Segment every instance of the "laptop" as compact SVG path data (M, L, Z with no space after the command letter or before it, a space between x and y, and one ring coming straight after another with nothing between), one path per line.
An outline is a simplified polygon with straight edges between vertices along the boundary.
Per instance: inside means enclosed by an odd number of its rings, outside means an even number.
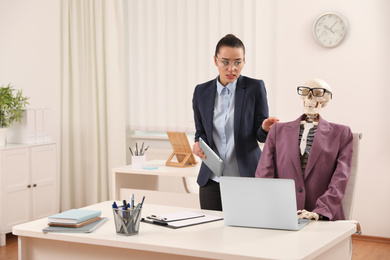
M224 221L225 225L232 226L262 228L270 229L293 230L298 230L310 222L310 219L297 219L297 211L295 189L295 185L294 180L290 179L251 178L249 177L236 177L222 176L220 179L220 186Z

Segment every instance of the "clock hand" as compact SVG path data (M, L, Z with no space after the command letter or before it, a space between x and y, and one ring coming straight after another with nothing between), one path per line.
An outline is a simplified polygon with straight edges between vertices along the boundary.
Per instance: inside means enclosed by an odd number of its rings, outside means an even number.
M331 31L334 35L334 33L331 29L330 27L329 29L329 27L325 25L324 27L325 29Z
M331 27L329 30L333 33L332 28L333 30L333 27L337 24L337 20Z

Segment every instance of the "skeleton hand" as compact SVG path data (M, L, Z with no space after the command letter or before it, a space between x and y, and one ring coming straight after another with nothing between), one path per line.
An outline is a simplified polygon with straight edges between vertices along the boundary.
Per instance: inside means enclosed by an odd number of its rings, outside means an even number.
M314 212L310 212L304 209L303 210L299 210L297 211L298 217L298 219L313 219L317 221L318 221L319 217L319 215L318 214Z

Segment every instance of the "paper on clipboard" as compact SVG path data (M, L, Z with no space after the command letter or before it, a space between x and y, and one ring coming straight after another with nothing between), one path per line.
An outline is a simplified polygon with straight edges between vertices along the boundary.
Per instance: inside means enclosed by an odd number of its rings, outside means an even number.
M206 159L201 158L201 159L210 169L215 175L219 177L222 175L223 167L223 161L207 144L202 138L199 138L199 145L203 152L206 156Z
M185 227L211 222L224 219L222 218L224 217L195 212L189 211L182 211L180 212L176 212L155 216L157 215L151 215L150 217L142 218L141 221L142 222L158 225L166 227L175 229Z
M187 211L177 211L179 212L167 213L169 214L156 215L152 215L159 219L163 220L166 222L178 221L182 220L191 219L195 218L204 217L204 214L195 212Z
M203 217L190 219L182 220L181 221L169 222L168 223L167 227L174 228L188 227L189 226L201 224L215 221L224 219L223 218L223 217L206 214Z

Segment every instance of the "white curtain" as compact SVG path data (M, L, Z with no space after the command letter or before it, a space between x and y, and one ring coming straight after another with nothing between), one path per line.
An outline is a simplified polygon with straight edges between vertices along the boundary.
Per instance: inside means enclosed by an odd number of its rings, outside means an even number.
M81 207L109 199L110 175L111 168L125 164L125 121L123 61L124 52L123 19L122 1L118 0L107 1L101 0L65 0L61 2L62 64L61 147L61 210Z
M128 129L136 131L176 131L195 132L192 107L192 96L196 84L202 83L217 77L218 71L213 62L213 58L217 42L228 33L233 33L244 42L247 55L243 75L260 78L265 80L270 66L264 62L270 51L266 45L268 41L265 37L269 24L260 23L260 18L272 16L269 5L265 1L251 0L231 0L221 1L199 0L126 0L125 5L126 46L127 50L126 56L127 108L127 119Z

